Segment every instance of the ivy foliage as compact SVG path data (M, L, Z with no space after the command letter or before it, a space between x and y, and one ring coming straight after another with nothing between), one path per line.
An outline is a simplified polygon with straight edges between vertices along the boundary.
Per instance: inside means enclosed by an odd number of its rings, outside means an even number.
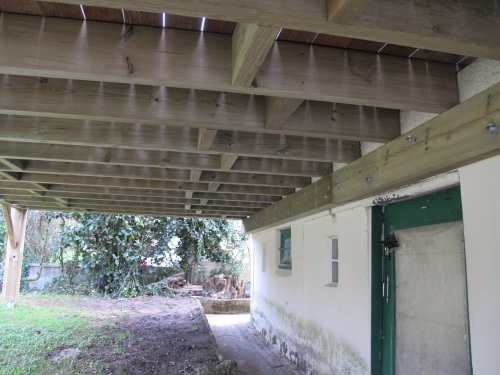
M204 260L229 264L232 272L234 276L238 277L241 270L243 260L247 254L248 250L247 243L247 236L242 235L239 229L234 222L226 220L216 220L185 218L164 218L162 224L164 229L160 239L159 246L163 249L168 249L168 253L174 253L178 258L179 266L186 272L188 280L194 281L197 271L201 271L200 266Z
M192 279L203 259L231 264L234 272L238 272L244 254L247 249L245 237L240 234L234 222L223 220L185 219L179 218L158 218L142 216L73 213L63 214L65 226L61 234L60 259L67 276L67 283L71 284L76 271L81 268L88 281L96 291L109 295L133 296L146 292L151 289L143 284L140 267L146 265L161 265L178 266ZM63 254L69 248L72 252L72 259L68 260Z

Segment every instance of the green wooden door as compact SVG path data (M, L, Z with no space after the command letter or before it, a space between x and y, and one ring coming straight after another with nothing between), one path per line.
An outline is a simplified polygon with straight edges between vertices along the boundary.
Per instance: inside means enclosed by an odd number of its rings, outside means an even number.
M425 227L422 236L433 231L440 233L444 229L439 224L462 221L461 199L459 187L453 189L397 204L373 208L373 234L372 312L372 373L381 375L403 375L407 373L414 373L420 370L401 370L401 358L403 354L413 356L413 352L407 348L401 350L401 346L419 345L404 336L400 336L399 348L397 337L397 304L403 305L398 300L396 294L406 289L397 288L397 274L398 250L401 245L389 240L395 237L407 238L403 234L416 228ZM413 263L408 263L408 258L400 258L405 260L405 269L418 274L419 270L413 270ZM433 267L436 262L432 256L427 255L428 261ZM400 356L399 369L396 374L396 355ZM406 327L402 322L399 326L399 336ZM401 296L400 300L411 300L412 296ZM420 239L419 231L413 238ZM417 258L421 258L423 254L416 254ZM424 268L422 274L430 267ZM467 363L461 367L467 368ZM425 305L425 294L424 301L421 305ZM465 268L463 273L465 278ZM470 356L469 351L466 355Z

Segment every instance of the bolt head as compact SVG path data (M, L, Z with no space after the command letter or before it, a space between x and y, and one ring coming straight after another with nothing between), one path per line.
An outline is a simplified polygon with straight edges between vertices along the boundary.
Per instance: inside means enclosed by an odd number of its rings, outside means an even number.
M496 123L490 122L486 128L489 133L494 135L498 134L498 127Z

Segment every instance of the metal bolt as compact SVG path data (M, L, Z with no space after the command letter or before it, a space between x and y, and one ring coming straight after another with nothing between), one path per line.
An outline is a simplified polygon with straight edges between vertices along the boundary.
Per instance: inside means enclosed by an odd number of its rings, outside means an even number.
M337 182L333 185L337 188L340 188L341 185L340 182Z
M276 151L277 155L283 155L287 153L287 149L285 148L281 149L280 149Z
M406 137L406 139L409 143L413 142L413 137L414 136L410 135Z
M496 123L492 122L491 123L490 122L486 128L490 134L494 134L494 135L498 134L498 127Z
M367 183L371 182L372 180L372 176L367 176L365 179Z

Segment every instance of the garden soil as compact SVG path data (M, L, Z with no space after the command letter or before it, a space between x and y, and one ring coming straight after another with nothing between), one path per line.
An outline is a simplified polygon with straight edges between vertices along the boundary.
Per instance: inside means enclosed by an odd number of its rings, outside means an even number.
M218 365L219 361L217 346L198 303L195 299L187 297L168 298L164 297L140 297L129 299L119 299L73 298L41 295L36 297L21 298L20 304L35 306L58 306L72 309L77 308L82 314L98 320L98 323L109 341L80 351L74 364L85 374L166 374L179 375L194 374L197 367ZM55 352L46 355L56 361L67 348L62 348Z

